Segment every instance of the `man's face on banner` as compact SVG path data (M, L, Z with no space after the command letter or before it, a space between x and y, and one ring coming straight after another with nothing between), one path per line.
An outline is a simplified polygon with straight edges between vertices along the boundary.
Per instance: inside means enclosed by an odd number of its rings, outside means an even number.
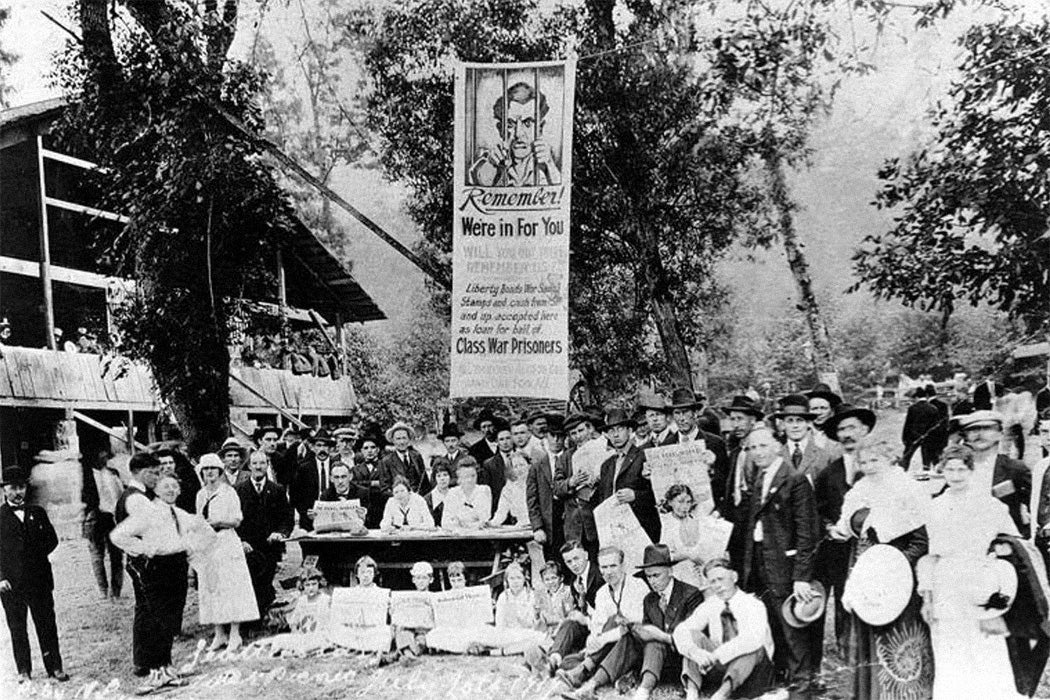
M532 151L532 144L536 139L539 132L536 120L536 102L534 98L525 103L510 100L505 119L506 127L505 139L513 160L518 161L526 159Z

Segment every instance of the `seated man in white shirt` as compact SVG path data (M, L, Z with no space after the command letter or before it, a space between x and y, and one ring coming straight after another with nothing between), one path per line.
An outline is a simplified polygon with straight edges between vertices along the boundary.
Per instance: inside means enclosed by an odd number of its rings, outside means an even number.
M650 593L648 585L636 577L627 575L624 562L624 553L616 547L605 547L598 552L598 566L605 583L596 594L594 609L589 621L589 632L584 649L585 657L581 663L570 671L558 670L557 677L570 688L561 695L572 700L595 698L596 689L606 683L615 682L599 665L624 634L629 634L631 625L643 621L644 598Z
M765 606L759 599L737 588L737 574L726 559L713 559L704 566L703 572L712 593L689 618L675 629L673 636L676 648L683 658L682 678L688 700L697 700L702 696L716 700L759 697L771 687L773 679L773 641Z

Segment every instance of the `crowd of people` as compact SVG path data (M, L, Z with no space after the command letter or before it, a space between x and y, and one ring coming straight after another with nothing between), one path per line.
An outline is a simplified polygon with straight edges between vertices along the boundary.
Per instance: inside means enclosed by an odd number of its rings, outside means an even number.
M1007 698L1034 695L1049 654L1047 559L1050 544L1050 458L1031 468L1005 454L1004 418L988 406L952 414L932 471L902 467L900 450L872 437L878 418L872 410L843 402L827 385L782 398L770 413L749 395L713 408L688 388L640 396L635 408L505 417L482 410L473 422L482 437L464 445L462 430L448 422L439 434L444 450L426 459L413 445L415 431L403 422L382 430L372 424L334 430L260 428L249 446L232 439L195 461L169 446L132 455L125 481L104 463L94 471L100 506L89 537L100 592L119 597L122 552L135 590L134 673L147 677L147 687L185 683L171 668L171 640L179 632L191 568L196 573L201 623L214 627L211 649L243 644L242 627L260 624L275 600L274 577L293 529L312 531L318 501L358 500L365 529L392 531L444 528L458 531L512 525L530 530L540 567L507 565L495 600L495 625L467 639L438 629L394 629L383 663L429 650L521 653L536 673L558 677L567 699L591 698L602 685L629 687L642 700L662 681L682 686L688 697L755 697L776 686L812 698L825 693L824 649L835 647L847 669L846 694L859 698ZM29 675L25 606L32 610L40 632L37 610L48 606L23 591L22 608L8 606L18 588L7 559L20 476L5 473L0 584L21 675ZM702 442L708 492L697 493L685 482L657 492L646 450ZM350 580L330 581L324 568L304 570L301 595L290 621L301 629L325 604L324 585L376 585L379 565L369 558L357 562ZM600 540L594 508L609 500L626 505L649 542L642 553ZM459 563L415 562L411 582L417 591L433 590L441 568L452 586L464 585L468 574ZM49 673L63 674L55 637L52 647L43 656ZM578 455L603 455L598 471L579 469ZM1050 447L1050 412L1040 415L1040 440ZM825 641L825 614L834 615L833 635ZM51 645L45 612L41 646ZM44 564L53 544L41 537Z

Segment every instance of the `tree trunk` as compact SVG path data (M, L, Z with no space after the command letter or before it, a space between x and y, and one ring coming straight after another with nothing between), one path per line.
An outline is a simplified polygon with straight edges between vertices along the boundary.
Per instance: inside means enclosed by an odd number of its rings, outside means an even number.
M675 386L693 388L693 381L688 352L680 331L679 325L672 302L662 294L656 293L651 297L651 312L659 334L670 378Z
M771 196L777 213L777 229L782 241L790 269L799 291L799 306L804 315L810 334L813 351L814 369L818 376L835 373L835 366L829 333L814 293L808 264L803 251L804 246L796 232L793 219L794 204L790 199L782 161L776 156L766 156L765 163Z

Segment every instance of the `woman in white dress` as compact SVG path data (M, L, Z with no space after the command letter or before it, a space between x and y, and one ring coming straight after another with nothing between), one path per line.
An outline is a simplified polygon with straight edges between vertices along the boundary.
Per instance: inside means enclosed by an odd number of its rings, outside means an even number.
M392 496L387 502L384 508L384 512L380 525L380 529L387 532L402 529L434 529L434 521L430 509L423 497L411 491L409 481L400 475L394 478L392 488Z
M443 518L443 527L451 529L478 529L487 523L492 513L492 502L491 491L488 486L477 484L477 462L472 459L464 459L457 467L457 486L451 489L445 502Z
M971 485L974 469L973 450L959 444L945 449L940 465L949 489L933 501L927 529L929 536L929 553L917 566L918 588L923 598L923 616L930 625L934 655L933 700L954 700L965 697L992 700L1018 698L1007 648L1005 626L999 618L988 619L977 598L987 598L987 591L974 590L981 578L978 573L989 558L988 550L992 540L1000 534L1017 535L1017 530L1006 506L984 490Z
M201 456L198 466L203 485L196 498L196 510L217 534L214 547L197 564L200 623L214 625L214 636L209 650L217 650L226 644L229 651L237 650L242 644L239 623L260 619L254 595L245 595L253 589L242 543L235 530L243 519L239 498L235 490L223 476L223 462L217 455L210 453Z
M661 515L661 543L668 546L673 561L677 562L673 568L673 577L702 590L707 587L702 572L704 561L700 539L700 521L696 514L696 501L691 489L686 484L675 484L666 490L665 502L671 511Z

